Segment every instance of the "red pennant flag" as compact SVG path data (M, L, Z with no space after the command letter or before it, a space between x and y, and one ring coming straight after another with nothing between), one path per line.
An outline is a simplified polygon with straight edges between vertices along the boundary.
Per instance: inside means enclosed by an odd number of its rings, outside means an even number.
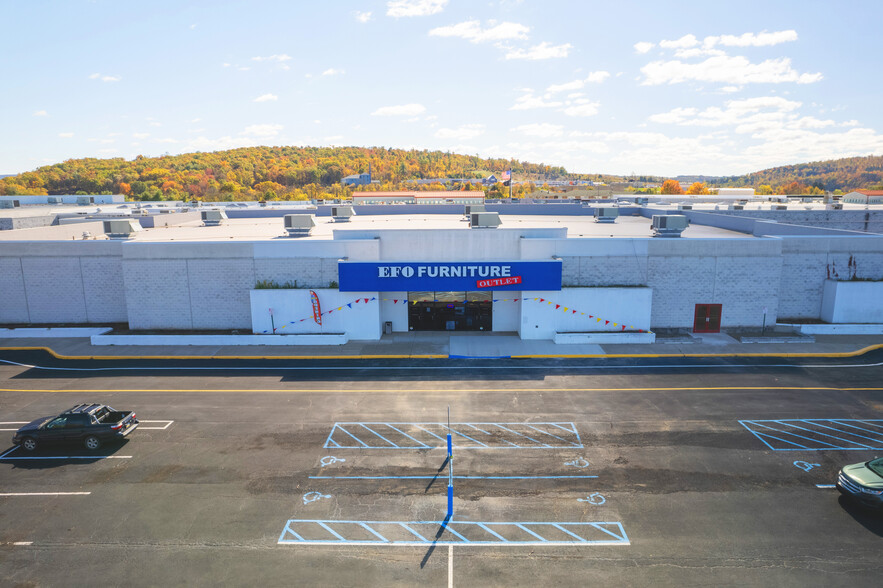
M545 300L541 298L540 297L540 302L545 302Z
M365 299L363 299L366 304L369 300L367 298L366 297Z
M605 320L605 325L607 325L611 322L609 320Z
M556 311L559 307L560 309L560 304L556 304L555 309L556 307Z
M572 310L572 313L576 313L577 311L576 310Z
M594 316L593 315L589 315L589 318L594 318Z
M622 327L623 332L626 328L626 326L624 325L621 325Z
M394 299L393 302L394 300L394 304L396 304L398 300L399 299Z
M515 298L517 299L514 299L514 302L516 302L520 299Z

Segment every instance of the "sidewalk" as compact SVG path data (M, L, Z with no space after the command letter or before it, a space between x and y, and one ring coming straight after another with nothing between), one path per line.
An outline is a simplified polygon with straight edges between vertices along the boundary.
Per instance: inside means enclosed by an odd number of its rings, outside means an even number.
M784 340L769 336L769 342L743 343L725 333L709 335L683 335L676 337L659 337L653 344L611 344L599 345L583 344L567 345L545 340L522 340L514 333L451 334L447 333L408 332L383 335L380 341L351 341L343 345L321 346L193 346L189 345L127 346L92 345L88 337L50 337L0 338L0 348L48 348L58 356L75 358L170 357L254 358L261 357L311 359L343 358L347 359L402 358L444 359L450 358L617 357L787 356L853 356L873 346L883 346L883 335L819 335L812 338Z

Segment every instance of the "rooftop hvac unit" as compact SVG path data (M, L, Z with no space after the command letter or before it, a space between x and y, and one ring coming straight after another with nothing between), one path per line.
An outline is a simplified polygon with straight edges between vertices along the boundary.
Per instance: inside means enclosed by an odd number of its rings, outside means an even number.
M681 232L689 226L689 221L685 215L652 215L652 231L654 237L680 237Z
M139 222L129 219L123 220L107 220L103 221L103 225L104 233L111 239L127 239L132 237L134 233L138 232L143 230Z
M598 223L615 223L619 215L619 209L614 207L600 207L594 209L594 220Z
M218 226L225 223L228 218L225 211L217 209L211 209L209 210L201 210L200 213L204 226Z
M842 210L844 205L840 202L835 202L830 204L829 204L825 207L832 210Z
M486 212L485 204L474 204L472 205L465 205L465 216L469 217L472 213L481 213Z
M771 206L772 210L787 210L787 208L788 208L786 204L779 204Z
M493 228L500 226L501 222L499 217L499 213L495 212L478 212L470 214L470 228Z
M351 217L355 216L355 213L353 207L348 205L342 206L335 206L331 208L331 215L335 222L350 222Z
M77 196L76 203L80 206L87 206L94 203L94 197L90 196Z
M48 205L49 204L60 204L63 202L62 198L55 196L49 196L47 200Z
M303 237L308 236L315 225L314 219L314 215L308 214L288 214L284 216L284 227L290 237Z
M4 199L0 199L0 208L9 208L20 207L20 201L18 200Z
M680 203L676 206L678 210L691 210L693 209L693 205L689 203Z

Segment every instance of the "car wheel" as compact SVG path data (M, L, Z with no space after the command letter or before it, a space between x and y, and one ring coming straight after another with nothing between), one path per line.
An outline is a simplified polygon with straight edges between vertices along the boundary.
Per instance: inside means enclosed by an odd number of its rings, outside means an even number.
M84 444L87 449L92 450L96 450L101 446L101 442L99 438L93 435L88 435L84 440Z
M34 451L37 447L37 442L35 438L29 437L25 437L21 442L21 447L28 451Z

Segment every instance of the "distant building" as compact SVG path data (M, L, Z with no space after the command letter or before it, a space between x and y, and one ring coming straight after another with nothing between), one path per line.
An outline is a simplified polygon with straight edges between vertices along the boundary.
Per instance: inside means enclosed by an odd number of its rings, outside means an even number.
M352 199L353 205L364 204L483 204L485 200L484 191L446 191L412 192L402 191L400 192L354 192Z
M866 204L883 204L883 190L857 190L844 195L840 200L845 203Z
M367 173L353 174L342 178L341 183L345 186L349 186L368 185L372 184L371 166L369 162L369 168Z
M755 190L752 188L720 188L717 192L718 196L729 196L752 197L755 195Z

